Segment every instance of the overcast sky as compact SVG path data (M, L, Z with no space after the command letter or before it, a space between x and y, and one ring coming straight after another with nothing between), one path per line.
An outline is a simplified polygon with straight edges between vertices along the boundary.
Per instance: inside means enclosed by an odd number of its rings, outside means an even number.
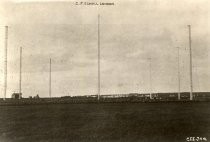
M177 69L177 47L180 47L181 91L189 91L189 57L188 24L192 26L193 77L194 91L210 91L210 59L209 55L210 51L209 47L210 43L209 35L210 29L209 25L210 15L209 11L210 7L208 0L201 0L197 1L193 0L132 0L123 2L119 0L103 0L103 2L114 2L115 6L81 6L75 5L75 1L51 2L35 2L35 0L23 1L14 0L0 3L0 62L0 86L1 90L0 97L3 97L4 73L4 26L9 25L8 56L8 84L7 97L10 97L12 92L17 92L19 87L19 47L23 46L22 91L24 97L33 96L38 94L42 97L48 97L49 67L49 59L52 58L52 96L76 95L97 94L97 22L98 14L100 14L101 63L101 94L114 93L149 92L149 64L148 57L152 58L151 68L152 72L152 92L175 92L178 90Z

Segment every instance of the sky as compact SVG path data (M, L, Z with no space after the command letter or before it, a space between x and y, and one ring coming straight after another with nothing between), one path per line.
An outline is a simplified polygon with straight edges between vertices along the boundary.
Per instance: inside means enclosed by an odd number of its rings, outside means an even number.
M189 63L189 42L188 29L187 25L191 25L192 32L193 84L193 91L210 91L210 63L209 56L210 50L208 46L210 41L209 37L210 3L206 0L201 0L197 1L191 0L132 0L128 1L112 0L94 1L97 2L114 2L114 5L109 6L95 5L75 5L75 2L89 2L87 1L77 1L73 0L57 1L44 0L40 1L34 0L5 0L0 3L0 93L0 97L3 97L4 87L4 49L5 25L9 25L8 48L8 80L7 97L11 97L12 92L18 92L19 86L19 56L20 47L23 47L22 62L22 89L23 97L34 96L38 93L40 97L49 97L49 60L52 59L52 97L82 95L92 95L97 94L97 84L98 30L98 14L100 14L100 38L101 60L101 94L142 93L147 93L150 91L149 58L151 58L151 80L152 92L178 92L178 46L180 50L180 65L181 91L190 91Z

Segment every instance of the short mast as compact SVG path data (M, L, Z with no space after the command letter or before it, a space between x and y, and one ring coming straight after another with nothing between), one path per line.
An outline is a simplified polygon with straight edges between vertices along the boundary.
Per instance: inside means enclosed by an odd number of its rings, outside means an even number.
M177 47L177 53L178 63L177 64L178 72L177 76L178 74L178 100L180 100L180 59L179 55L180 57L179 53L180 55L179 51L179 47Z
M21 94L22 90L21 91L22 87L21 89L22 85L21 87L22 84L22 47L20 47L20 66L19 79L19 99L21 99L22 93Z
M51 99L51 59L50 57L50 61L49 72L49 96Z
M150 91L150 99L152 99L152 80L151 67L151 58L148 58L149 62L149 77Z

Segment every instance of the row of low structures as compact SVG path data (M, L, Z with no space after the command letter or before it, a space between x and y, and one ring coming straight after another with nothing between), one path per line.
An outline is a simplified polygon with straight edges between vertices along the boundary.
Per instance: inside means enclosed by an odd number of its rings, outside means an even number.
M190 93L188 92L182 92L180 96L181 96L180 100L178 100L178 94L176 93L159 93L153 94L153 99L151 99L149 94L140 94L136 93L128 94L104 95L100 96L100 100L98 100L98 96L97 95L79 96L72 96L74 97L66 96L62 97L44 98L24 98L20 99L16 98L17 99L8 98L4 100L0 98L0 105L22 105L41 104L59 104L78 103L99 103L97 102L104 103L131 103L158 102L178 102L176 101L182 102L189 101L190 99ZM195 92L194 95L194 102L205 101L210 101L210 92Z
M150 94L134 93L130 93L128 94L113 94L101 95L100 97L100 101L108 101L106 100L113 101L118 100L131 101L135 101L133 100L140 101L175 101L179 100L178 97L178 93L153 93L151 99ZM87 100L97 100L98 95L88 95L84 96L66 96L50 98L48 99L53 100L60 99L63 100L78 100L82 101ZM194 92L193 94L194 100L201 100L206 101L210 100L210 92ZM31 100L36 99L47 99L45 98L40 98L38 94L35 96L34 97L30 96L28 97L30 98L22 98L21 94L17 93L13 93L12 95L12 99L14 100L16 99L20 100L22 99L27 100L27 99ZM181 92L180 95L180 100L185 101L190 100L190 93L188 92Z

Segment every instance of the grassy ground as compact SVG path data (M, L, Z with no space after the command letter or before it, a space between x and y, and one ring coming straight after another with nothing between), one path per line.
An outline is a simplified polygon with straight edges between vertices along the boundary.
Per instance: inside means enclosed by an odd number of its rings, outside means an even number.
M205 102L195 103L191 103L144 103L122 104L79 104L47 105L21 106L0 106L0 141L3 142L63 142L85 141L84 142L90 141L92 142L96 141L109 142L115 141L124 142L171 142L186 141L186 137L193 136L205 137L210 141L210 103Z

